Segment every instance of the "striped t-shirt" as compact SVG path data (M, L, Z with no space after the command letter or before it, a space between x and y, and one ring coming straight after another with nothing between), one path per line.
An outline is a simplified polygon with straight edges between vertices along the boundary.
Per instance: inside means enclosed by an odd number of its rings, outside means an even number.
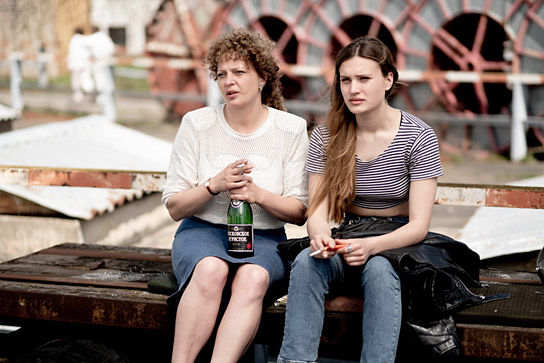
M438 140L433 129L420 119L408 113L401 111L401 121L399 130L391 143L381 154L371 161L363 161L355 156L356 170L356 196L352 204L358 207L372 209L385 209L400 205L408 201L409 195L410 182L420 180L437 177L443 175L440 158ZM325 150L330 138L328 127L321 125L314 129L311 135L306 170L311 173L318 174L323 174L325 170L326 158Z

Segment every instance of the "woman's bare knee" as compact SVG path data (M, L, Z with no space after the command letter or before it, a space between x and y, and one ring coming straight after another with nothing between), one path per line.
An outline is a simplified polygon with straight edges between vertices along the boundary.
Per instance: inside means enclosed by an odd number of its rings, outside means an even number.
M229 271L229 266L225 261L215 257L205 257L197 263L191 278L191 283L194 283L201 291L222 291L226 283Z
M233 294L239 291L243 292L248 298L253 298L262 299L268 290L269 282L269 276L267 271L262 267L257 265L247 264L239 267L235 275L232 286Z

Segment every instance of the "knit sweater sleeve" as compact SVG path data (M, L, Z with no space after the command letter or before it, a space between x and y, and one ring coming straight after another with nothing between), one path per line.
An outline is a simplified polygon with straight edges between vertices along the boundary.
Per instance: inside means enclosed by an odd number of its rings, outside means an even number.
M162 202L166 205L170 197L178 191L186 190L191 188L197 186L198 182L199 145L197 134L193 126L193 122L191 118L191 114L186 114L183 118L173 143L173 146L168 170L166 183L163 186Z
M309 143L305 120L298 123L298 129L290 143L291 148L289 152L288 158L284 168L284 187L283 196L298 198L306 207L308 204L308 192L307 188L308 180L308 175L305 169Z

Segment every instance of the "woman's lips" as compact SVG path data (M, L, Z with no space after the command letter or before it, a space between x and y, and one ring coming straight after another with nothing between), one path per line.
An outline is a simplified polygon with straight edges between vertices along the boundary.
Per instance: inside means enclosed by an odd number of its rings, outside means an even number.
M237 94L239 93L235 91L228 91L227 90L226 95L228 98L232 98Z
M351 104L358 105L364 102L364 99L358 98L353 98L349 99L349 101Z

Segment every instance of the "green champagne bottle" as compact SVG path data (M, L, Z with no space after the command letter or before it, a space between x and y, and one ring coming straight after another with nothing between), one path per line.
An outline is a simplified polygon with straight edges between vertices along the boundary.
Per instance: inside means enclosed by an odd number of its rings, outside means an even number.
M241 201L232 199L230 203L227 216L228 230L228 254L233 257L240 258L250 257L254 255L253 234L253 215L251 207L249 203L245 201Z

